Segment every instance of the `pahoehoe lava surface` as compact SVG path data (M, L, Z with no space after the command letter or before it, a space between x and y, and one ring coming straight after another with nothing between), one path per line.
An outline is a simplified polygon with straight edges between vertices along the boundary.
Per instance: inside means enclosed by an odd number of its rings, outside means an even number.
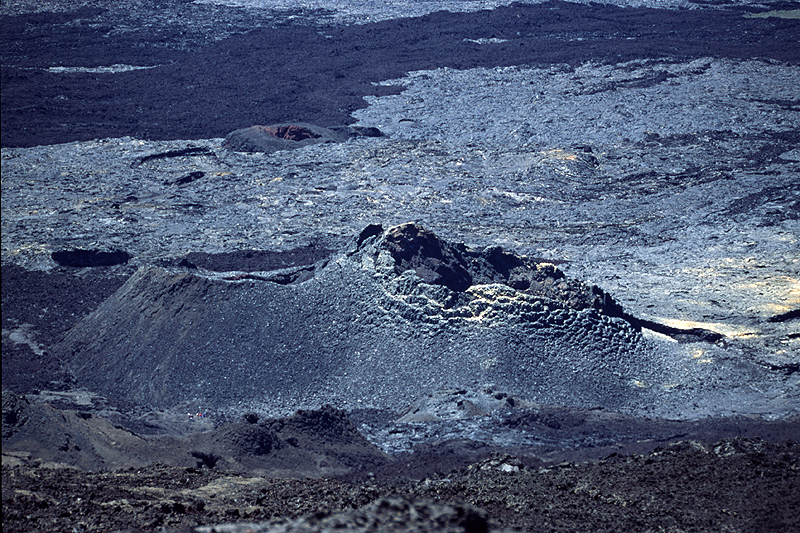
M796 63L799 31L796 21L742 17L751 10L730 6L723 10L676 10L620 7L595 3L549 2L537 5L518 4L474 13L439 12L411 19L396 19L361 25L312 27L303 16L304 26L273 20L282 27L262 27L215 42L213 37L226 31L243 32L241 26L205 22L203 8L176 8L182 16L198 17L198 24L189 31L183 26L154 23L131 32L126 15L85 8L66 13L41 13L2 17L0 39L2 54L2 146L31 146L97 138L129 136L151 139L188 139L222 137L234 130L250 126L301 120L327 127L352 123L351 112L364 106L363 95L391 94L399 89L374 85L383 80L397 78L411 71L448 67L459 69L513 65L581 64L589 60L619 62L645 57L667 56L682 60L708 56L742 59L757 57ZM145 67L111 75L77 71L63 73L58 68L92 68L117 64ZM478 39L496 39L497 43L477 44ZM254 19L251 23L263 26L271 21ZM640 83L659 83L655 78Z

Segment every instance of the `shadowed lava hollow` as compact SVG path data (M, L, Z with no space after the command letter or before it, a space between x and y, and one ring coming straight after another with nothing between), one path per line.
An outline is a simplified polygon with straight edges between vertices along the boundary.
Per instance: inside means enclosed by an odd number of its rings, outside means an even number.
M110 266L127 263L130 258L130 254L121 250L110 251L90 250L72 250L68 251L57 251L52 253L52 259L61 266L78 267L87 267Z
M191 252L179 261L179 265L194 269L198 268L218 272L240 271L245 272L268 271L313 264L326 259L334 252L314 245L301 248L279 252L259 250L249 250L219 253Z
M297 125L291 125L287 126L280 126L272 128L268 127L264 127L265 132L274 137L284 139L295 141L301 141L305 139L313 139L318 138L321 136L308 129Z

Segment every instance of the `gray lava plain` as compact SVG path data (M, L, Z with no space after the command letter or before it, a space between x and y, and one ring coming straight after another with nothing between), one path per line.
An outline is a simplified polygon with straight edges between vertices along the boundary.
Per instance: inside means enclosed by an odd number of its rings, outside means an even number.
M3 517L8 531L319 531L342 526L354 531L755 530L800 530L797 518L784 510L800 506L800 120L800 12L793 3L660 1L568 2L303 2L71 2L11 2L0 7L2 74Z

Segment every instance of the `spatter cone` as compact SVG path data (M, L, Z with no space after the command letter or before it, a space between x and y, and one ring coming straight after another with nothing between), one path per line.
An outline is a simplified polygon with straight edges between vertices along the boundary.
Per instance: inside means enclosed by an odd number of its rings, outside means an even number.
M143 267L95 312L76 326L57 349L59 357L68 362L79 384L115 399L167 409L194 401L218 409L257 409L278 414L328 403L342 407L396 408L427 392L452 388L470 388L490 384L529 400L549 404L627 408L651 404L654 389L640 384L657 382L665 371L655 348L624 318L618 305L600 289L568 278L552 264L521 257L497 248L478 250L441 240L431 232L412 223L385 229L377 225L366 227L353 246L313 265L302 265L271 272L213 272L193 267Z

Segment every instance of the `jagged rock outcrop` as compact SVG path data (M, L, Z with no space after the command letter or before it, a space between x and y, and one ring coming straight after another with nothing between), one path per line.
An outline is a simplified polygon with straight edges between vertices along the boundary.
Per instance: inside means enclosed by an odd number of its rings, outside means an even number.
M343 407L396 407L426 391L492 383L524 398L547 403L628 408L649 404L657 382L663 378L663 362L633 326L616 316L617 307L603 292L567 278L555 266L522 258L496 248L480 251L442 241L423 228L407 224L385 230L373 225L360 236L355 247L316 264L302 267L303 276L281 271L232 276L225 273L203 275L185 268L142 267L120 290L68 334L55 351L69 364L78 383L111 397L164 408L190 401L218 408L265 410L276 413L330 403Z
M412 223L407 223L391 228L384 233L380 226L374 225L362 232L359 242L363 242L370 233L381 237L379 249L388 251L395 262L395 271L398 275L411 269L426 283L445 286L454 291L464 291L474 285L503 284L523 293L557 300L576 310L595 309L607 316L628 318L618 303L596 286L588 286L578 280L569 279L549 261L531 259L507 252L497 245L483 250L473 250L462 244L450 244L440 239L430 231Z

